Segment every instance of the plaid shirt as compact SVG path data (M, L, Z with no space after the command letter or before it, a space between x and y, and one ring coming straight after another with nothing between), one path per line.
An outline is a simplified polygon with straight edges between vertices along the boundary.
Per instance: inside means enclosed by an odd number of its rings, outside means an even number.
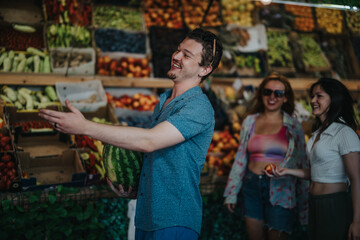
M301 224L307 224L308 218L308 201L309 181L300 179L293 176L284 176L280 178L272 178L270 181L270 201L273 205L277 205L282 207L291 209L298 206L299 218ZM248 115L243 122L240 134L240 141L236 157L229 176L224 194L226 204L227 203L236 203L238 194L242 186L244 177L246 173L248 160L247 149L248 141L250 137L251 130L255 123L255 121L259 114ZM292 168L309 168L309 163L306 156L306 146L303 132L300 123L293 119L291 116L284 112L283 115L283 125L287 128L289 143L286 155L284 159L280 164L281 167Z

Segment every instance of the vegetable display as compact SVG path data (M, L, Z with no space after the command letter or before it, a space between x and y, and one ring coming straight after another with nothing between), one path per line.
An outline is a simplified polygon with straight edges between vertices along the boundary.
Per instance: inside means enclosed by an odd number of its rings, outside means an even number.
M16 51L25 51L29 47L39 48L38 49L44 48L43 31L42 26L36 26L12 25L11 24L0 27L0 46L5 47L8 49Z
M291 68L293 65L292 61L293 61L289 44L289 40L285 32L277 31L267 31L268 56L269 63L270 67L284 67Z
M68 24L74 24L78 25L83 26L91 25L92 13L92 9L91 5L88 1L68 0L45 0L46 12L47 20L55 20L57 24L67 23Z
M117 7L113 6L96 6L94 9L94 23L95 27L108 28L112 28L128 30L132 30L139 31L144 30L144 24L142 14L138 9L122 8Z
M0 56L0 71L7 72L14 72L37 73L51 73L50 60L49 56L42 51L32 47L28 47L25 52L16 52L12 50L8 51L4 51Z
M83 26L76 25L72 26L67 24L53 24L48 27L47 32L46 37L47 35L47 42L49 47L91 47L91 34L89 30Z
M343 16L340 10L329 9L321 8L316 8L316 17L318 26L326 32L332 34L338 34L342 33L343 29Z
M12 88L4 85L1 89L0 99L4 100L7 106L15 106L19 110L32 110L36 109L45 108L49 106L58 104L58 98L53 86L46 86L44 91L33 91L25 87L21 87L16 90Z
M106 175L113 184L117 187L121 184L125 192L131 190L130 198L136 198L138 187L139 181L143 160L142 153L135 151L128 150L114 146L109 144L104 144L103 157Z

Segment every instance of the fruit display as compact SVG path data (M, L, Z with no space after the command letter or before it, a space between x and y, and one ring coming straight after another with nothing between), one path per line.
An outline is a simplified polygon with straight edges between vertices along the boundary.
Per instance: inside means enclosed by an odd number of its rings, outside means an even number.
M151 75L151 68L149 62L147 58L122 57L118 59L112 59L108 56L98 57L96 67L98 75L113 76L138 77L147 78Z
M294 29L301 31L310 32L314 30L315 28L315 23L313 13L313 11L311 7L301 6L295 5L285 4L285 10L290 13L294 15Z
M351 30L351 32L359 34L360 32L360 12L345 11L345 18L347 23L347 27Z
M145 4L145 8L150 9L154 8L166 9L170 8L171 9L178 10L179 6L179 1L177 0L143 0L144 4Z
M105 144L103 151L103 158L105 170L106 175L112 183L116 186L122 185L124 192L131 192L129 198L136 198L140 176L142 166L143 162L143 157L142 153L135 151L128 150L114 146L109 144Z
M13 150L13 148L11 136L10 137L8 133L1 132L3 133L0 133L0 152L14 151Z
M68 0L60 0L62 1L54 0L44 0L45 8L46 8L45 12L46 20L54 20L58 24L72 24L76 25L85 26L91 25L92 13L92 9L91 5L88 1Z
M209 1L203 0L182 0L182 3L184 15L184 21L187 27L191 29L195 29L195 28L200 26L205 27L214 27L222 25L221 19L220 14L221 16L220 9L220 5L219 1L213 1L211 6L204 21L203 20L204 14L208 7Z
M157 96L147 94L139 93L133 94L135 95L130 96L126 94L118 97L114 96L113 96L108 92L106 93L108 101L108 102L113 104L117 108L122 108L140 111L153 111L155 107L159 101L156 97Z
M133 53L146 54L146 34L141 32L135 33L127 32L122 30L112 29L102 29L100 28L95 30L95 39L96 47L100 48L101 52L120 52Z
M20 87L16 89L6 86L2 86L1 91L0 98L5 101L6 106L13 106L20 110L32 110L36 109L45 108L51 105L57 105L59 100L53 86L45 86L44 90L34 91L30 89L24 87Z
M316 12L316 16L317 22L318 27L328 33L333 34L339 34L343 32L343 16L341 11L339 10L320 8L315 8Z
M268 61L271 68L277 67L284 68L292 68L293 66L293 61L289 44L289 39L286 33L287 32L270 30L268 31L267 31L268 57Z
M22 31L14 29L13 25L8 24L0 26L0 46L5 47L10 50L19 51L25 51L29 47L33 47L38 49L42 49L45 47L44 42L43 29L43 25L31 26L34 31L26 31L22 30Z
M290 30L292 28L293 24L293 15L283 10L282 5L274 3L272 3L268 5L259 5L257 0L256 3L259 8L259 16L260 20L265 26L275 28L281 28Z
M52 132L54 128L52 124L51 125L48 121L42 120L44 121L33 120L31 121L24 121L13 123L12 126L14 128L20 127L21 129L21 133L24 134L32 133L37 132L43 132L47 131L48 132Z
M321 49L320 45L317 43L311 35L301 34L300 35L300 41L302 46L303 52L303 59L306 69L310 70L310 69L314 68L315 70L318 69L325 70L325 69L329 70L331 66L329 64Z
M47 35L46 33L48 47L52 48L55 47L91 47L91 35L90 31L86 27L77 25L61 24L52 24L47 27Z
M217 176L227 176L229 173L235 157L237 151L238 143L234 136L230 132L228 129L226 129L220 132L214 132L213 136L208 152L206 159L207 163L210 168L214 167L218 168Z
M145 10L145 21L146 27L156 26L161 27L173 28L178 29L183 27L182 17L181 16L181 12L173 9L171 8L161 9L163 8L150 8Z
M102 28L113 28L127 30L131 30L140 31L144 30L144 22L142 14L138 9L133 8L124 8L113 6L95 6L93 14L94 16L94 26Z
M240 76L258 76L262 71L262 66L261 57L259 54L253 53L255 54L247 53L234 52L233 56L234 56L235 63L237 70L237 74Z
M254 3L251 2L253 1L245 0L223 0L222 2L221 0L222 8L222 15L225 23L230 24L234 24L240 26L252 26L254 23L253 15L253 11L255 8Z
M11 189L12 184L18 173L17 171L17 167L15 159L16 158L12 155L14 154L6 153L7 152L0 154L0 191L9 190Z
M50 59L49 55L43 51L32 47L28 47L25 52L21 51L22 52L16 52L12 50L0 52L0 71L6 72L31 73L51 73Z

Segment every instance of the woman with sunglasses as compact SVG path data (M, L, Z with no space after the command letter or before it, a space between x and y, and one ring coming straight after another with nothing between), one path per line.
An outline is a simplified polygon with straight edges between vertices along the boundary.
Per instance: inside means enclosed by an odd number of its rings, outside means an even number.
M287 239L292 232L295 206L299 207L298 211L302 225L307 223L307 202L308 181L302 180L292 176L277 179L267 177L263 171L268 164L290 168L308 168L305 152L305 138L300 124L292 116L295 107L293 91L287 78L273 74L264 79L259 86L255 96L255 104L250 113L243 121L242 126L238 151L229 176L224 194L226 207L232 214L238 199L238 193L242 190L241 199L243 203L246 227L248 235L250 240L277 239Z
M311 86L310 91L312 112L316 119L313 127L314 133L307 143L306 152L311 164L311 168L303 169L295 169L285 166L275 169L273 174L268 177L281 177L290 175L311 180L310 186L309 211L309 236L310 240L323 240L360 239L360 141L355 131L357 126L357 123L353 107L354 102L348 90L340 81L329 78L321 78ZM351 189L351 194L349 194L349 189Z

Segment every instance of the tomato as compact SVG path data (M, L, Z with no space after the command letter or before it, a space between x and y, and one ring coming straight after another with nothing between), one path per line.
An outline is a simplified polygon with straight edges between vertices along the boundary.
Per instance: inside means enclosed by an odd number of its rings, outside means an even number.
M271 166L272 166L274 170L276 169L276 165L272 163L269 164L265 166L265 171L267 171L267 173L272 174L273 174L273 172Z

